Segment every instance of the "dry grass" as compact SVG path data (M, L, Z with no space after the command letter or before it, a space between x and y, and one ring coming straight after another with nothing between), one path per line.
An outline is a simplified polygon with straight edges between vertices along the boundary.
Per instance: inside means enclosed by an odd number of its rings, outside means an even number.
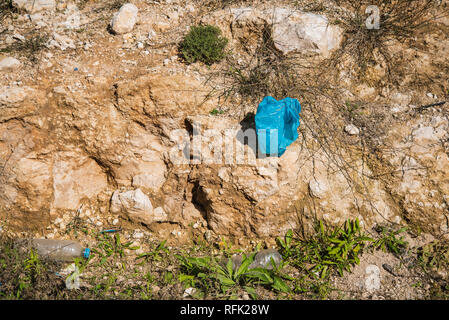
M19 54L24 56L32 62L38 62L38 56L44 48L49 38L47 34L43 34L35 32L31 32L26 38L25 41L18 41L12 44L2 48L0 48L0 52L13 53Z
M335 0L336 4L347 8L346 15L339 17L338 22L344 30L344 40L341 47L335 54L332 60L334 65L348 57L353 59L352 67L356 68L358 77L362 82L365 78L367 67L379 64L385 65L389 82L393 83L401 65L400 56L392 54L391 47L399 44L413 47L423 38L422 34L436 25L437 18L448 14L447 9L436 12L438 6L435 0ZM379 7L380 19L380 25L378 29L367 28L366 22L369 15L364 10L371 5Z

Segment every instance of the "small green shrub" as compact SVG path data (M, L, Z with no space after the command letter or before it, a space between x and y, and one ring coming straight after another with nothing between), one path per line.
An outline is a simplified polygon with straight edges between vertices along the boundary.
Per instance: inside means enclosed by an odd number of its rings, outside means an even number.
M322 279L327 279L336 270L341 277L345 270L350 272L352 266L360 263L359 256L368 243L375 241L364 235L360 228L358 219L353 221L347 220L343 226L326 230L321 220L318 222L315 229L316 233L311 238L292 242L292 232L288 232L284 240L278 238L278 243L281 247L281 253L292 262L292 265L301 269L309 270L312 276L317 276Z
M209 25L204 26L192 26L189 33L186 36L180 45L180 52L187 63L193 63L197 61L200 61L208 65L221 61L224 58L225 54L224 50L228 42L227 38L221 36L221 30L217 27Z

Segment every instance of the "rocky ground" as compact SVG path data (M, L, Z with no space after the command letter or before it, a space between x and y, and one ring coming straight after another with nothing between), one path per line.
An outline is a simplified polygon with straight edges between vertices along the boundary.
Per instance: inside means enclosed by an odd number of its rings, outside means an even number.
M123 230L122 237L141 246L140 254L152 249L145 246L165 240L174 248L190 248L193 239L207 242L211 248L225 239L244 248L260 241L269 248L291 228L313 235L313 225L320 219L330 226L341 225L345 220L358 218L367 231L376 225L407 226L412 236L409 257L418 258L415 251L434 240L447 242L449 233L449 121L448 104L437 104L448 100L448 1L374 1L382 10L381 28L377 31L366 29L364 1L280 1L227 1L211 0L133 1L125 6L126 1L0 0L0 226L2 234L13 237L71 238L75 230L90 230L79 239L92 248L101 244L96 232L110 228ZM176 162L176 130L184 129L188 139L194 130L211 134L195 158L202 159L218 147L214 136L254 127L254 116L259 102L265 96L298 98L302 107L299 137L280 158L255 158L253 149L232 134L233 145L246 151L255 161L240 163L233 156L230 162L208 163L204 161ZM415 270L416 265L387 252L367 252L352 273L331 283L340 290L331 298L390 299L427 299L438 280ZM179 54L179 44L192 25L211 24L218 26L229 40L226 59L210 66L198 62L188 65ZM380 288L366 291L366 282L380 276ZM395 275L385 270L384 263L398 269ZM181 297L185 288L180 288L172 297Z

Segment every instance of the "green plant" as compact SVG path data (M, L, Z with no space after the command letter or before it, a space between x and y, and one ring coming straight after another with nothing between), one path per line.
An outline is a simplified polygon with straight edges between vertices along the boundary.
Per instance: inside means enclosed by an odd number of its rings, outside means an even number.
M396 254L400 254L402 250L406 248L408 244L403 238L403 236L397 238L398 235L406 231L407 230L406 226L397 230L393 230L379 225L375 230L382 236L373 243L373 248L380 249L385 252L390 252Z
M424 270L427 271L431 270L436 272L441 271L449 271L449 245L447 242L437 241L433 241L421 247L418 251L418 255L419 263Z
M136 259L143 259L146 261L152 260L155 261L160 261L162 257L160 255L162 252L169 253L169 251L167 247L165 247L167 240L164 240L152 251L144 253L138 255Z
M118 257L123 258L125 254L124 249L132 250L136 250L140 247L136 246L132 246L132 241L124 243L121 242L120 236L117 232L112 238L108 233L98 234L97 237L98 243L96 247L92 249L92 252L100 258L99 264L102 265L108 262L113 263L113 261L109 261L110 257L114 258ZM123 268L126 266L122 263Z
M292 247L293 231L289 229L283 239L279 237L275 240L280 248L280 252L283 257L287 259L291 256L292 256L294 252Z
M272 269L260 268L248 268L254 262L255 253L248 256L243 255L241 265L235 266L231 258L228 258L226 262L218 262L214 257L203 257L199 258L179 256L183 273L179 276L179 280L193 287L198 284L201 284L203 289L209 289L217 286L223 294L232 296L235 289L240 288L246 291L253 298L258 298L254 286L261 285L277 292L287 293L291 291L289 287L284 280L293 280L288 275L280 273L284 265L276 266L275 262L271 259Z
M223 114L224 112L225 111L214 109L210 111L210 115L214 115Z
M221 36L221 30L217 27L209 25L204 26L200 25L198 26L192 26L189 33L185 36L184 40L180 44L180 52L187 63L193 63L197 61L200 61L208 65L221 61L224 58L225 54L224 50L228 42L226 38Z
M352 221L348 219L342 227L336 227L332 230L326 230L321 220L318 222L315 229L316 233L308 239L304 239L297 242L293 245L294 251L290 258L292 264L302 269L308 270L313 277L318 277L325 280L331 273L331 271L338 271L339 276L343 276L344 269L350 273L352 265L360 263L359 256L362 251L367 245L367 243L375 240L364 235L360 228L358 219Z

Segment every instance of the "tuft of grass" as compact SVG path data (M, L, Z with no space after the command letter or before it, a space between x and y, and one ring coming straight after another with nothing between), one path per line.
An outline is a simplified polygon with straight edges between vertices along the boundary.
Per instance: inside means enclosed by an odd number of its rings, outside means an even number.
M402 253L405 248L406 250L408 243L405 241L403 236L397 237L408 229L405 227L396 230L393 229L381 226L377 226L376 231L380 234L380 238L373 243L373 248L380 249L385 252L390 252L397 255Z
M0 49L0 52L11 53L16 53L21 54L25 56L32 62L37 62L37 55L44 49L47 42L49 38L47 34L37 34L27 38L25 41L19 41L8 46Z
M225 69L220 72L223 79L224 89L221 94L225 99L238 95L245 102L255 103L260 101L265 95L270 95L278 99L284 98L288 96L294 96L302 90L298 90L298 84L301 84L295 64L291 59L284 56L276 50L271 39L271 29L268 27L263 30L259 43L250 58L244 61L237 61L231 56L227 56ZM252 49L246 48L245 51Z
M336 4L343 6L349 9L349 13L344 17L339 17L338 23L344 30L344 39L341 47L335 54L333 59L337 63L345 56L351 56L354 60L357 73L359 80L364 80L366 75L367 68L376 64L385 64L387 75L390 79L398 65L397 57L392 56L390 46L396 43L413 43L425 29L435 22L437 17L433 15L433 11L436 7L435 1L429 0L335 0ZM379 7L380 21L380 25L378 29L374 29L367 28L366 23L369 15L364 11L367 7L373 5Z
M284 266L283 262L279 266L271 259L272 269L258 267L249 269L249 266L253 263L256 253L248 255L243 255L242 263L239 266L235 267L231 258L228 258L226 263L220 262L214 257L209 256L203 257L189 257L178 255L181 267L181 272L179 275L179 281L183 282L186 287L193 287L199 290L200 296L206 296L212 292L217 291L221 292L221 297L235 298L238 292L243 291L247 292L253 299L257 299L257 293L256 286L261 286L273 291L281 293L290 293L291 289L285 280L294 280L290 277L280 271Z
M106 233L104 233L97 236L98 243L96 247L92 249L92 253L100 258L99 264L102 265L108 263L114 263L114 258L123 258L125 255L125 249L132 250L136 250L140 248L138 247L132 246L133 241L129 241L125 243L121 242L120 236L117 232L113 237Z
M32 248L20 247L12 239L0 238L0 299L39 299L58 298L59 294L64 286L63 281L55 273L61 267L60 263L41 258Z
M163 258L162 257L161 253L169 254L169 250L165 245L167 241L168 240L163 240L160 244L156 246L154 250L140 254L136 257L137 260L142 259L142 263L150 261L159 261Z
M425 273L432 278L431 287L429 291L429 298L433 300L449 300L449 243L446 241L440 241L436 240L425 245L418 249L418 264Z
M9 15L13 13L17 13L18 11L18 9L17 8L13 6L12 0L0 0L0 20L1 20L7 15Z
M197 61L200 61L208 65L221 61L225 56L225 52L224 50L229 40L221 35L221 31L218 27L209 25L203 26L199 25L197 26L192 26L189 32L180 44L179 49L180 53L187 63L193 63Z
M449 271L449 243L440 241L434 241L422 247L418 251L418 256L420 264L425 271Z
M316 233L311 237L307 239L299 239L292 244L290 239L291 233L287 234L284 244L290 243L289 248L282 250L293 266L306 271L314 278L324 279L328 279L330 275L337 272L342 277L345 270L350 272L353 265L361 263L359 257L362 252L373 239L364 235L360 228L358 219L353 221L347 220L343 226L332 229L326 229L321 220L317 223L315 229Z

